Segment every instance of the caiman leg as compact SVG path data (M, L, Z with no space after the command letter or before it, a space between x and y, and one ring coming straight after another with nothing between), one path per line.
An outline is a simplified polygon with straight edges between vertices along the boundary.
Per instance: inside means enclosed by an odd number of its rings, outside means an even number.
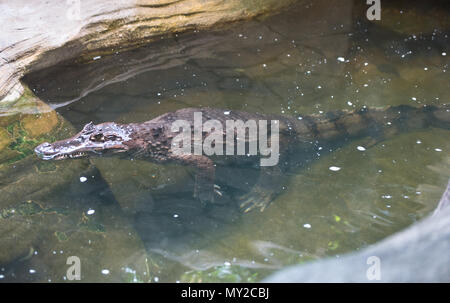
M196 168L194 191L194 197L200 200L203 205L205 205L209 202L214 202L214 198L215 188L214 184L215 174L215 167L213 161L207 157L202 155L178 155L172 158L177 162L183 165L194 167Z
M241 201L240 206L243 212L248 212L258 207L261 212L267 207L280 192L285 185L287 181L287 177L282 171L278 165L274 166L269 166L261 167L259 179L250 192L240 197L239 200Z
M284 185L286 186L288 178L281 168L285 166L288 152L287 149L290 145L289 140L291 138L280 133L278 138L279 146L279 157L277 165L271 166L261 166L260 171L259 179L250 192L239 198L241 200L240 207L243 212L247 212L257 208L262 212L269 205L282 190Z

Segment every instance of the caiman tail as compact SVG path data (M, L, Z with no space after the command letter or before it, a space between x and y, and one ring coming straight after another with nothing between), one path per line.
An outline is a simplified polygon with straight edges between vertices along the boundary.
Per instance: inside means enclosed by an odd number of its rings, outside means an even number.
M445 129L450 129L450 105L428 105L420 107L415 107L407 105L400 105L382 109L374 108L370 109L366 108L349 112L345 112L341 111L328 113L323 117L317 118L313 116L305 117L295 122L298 135L303 139L315 139L321 141L331 142L341 141L345 139L368 136L377 141L389 138L396 134L404 132L411 131L433 127Z

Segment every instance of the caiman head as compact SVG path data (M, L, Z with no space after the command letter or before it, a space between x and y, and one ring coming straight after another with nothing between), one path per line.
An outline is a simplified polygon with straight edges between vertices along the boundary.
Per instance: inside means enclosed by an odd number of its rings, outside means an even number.
M69 158L79 158L94 155L103 155L121 153L129 150L129 145L126 143L131 140L130 136L131 130L129 126L121 125L111 122L94 125L91 121L76 135L70 138L52 143L45 142L35 148L35 152L40 159L49 160L59 160Z

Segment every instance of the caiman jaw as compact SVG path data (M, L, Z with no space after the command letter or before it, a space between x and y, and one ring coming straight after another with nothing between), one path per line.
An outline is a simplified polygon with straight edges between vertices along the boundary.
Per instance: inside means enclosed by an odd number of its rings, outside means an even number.
M81 132L71 138L55 142L51 144L47 142L43 143L35 148L35 152L38 157L44 160L59 160L71 158L80 158L92 155L100 155L124 152L128 150L128 147L125 142L129 139L129 130L123 128L119 125L115 123L109 122L97 125L93 125L92 122L85 126Z
M88 155L88 152L82 151L65 152L61 151L55 151L51 143L45 142L38 146L34 150L38 157L44 160L59 160L71 158L79 158L84 157Z

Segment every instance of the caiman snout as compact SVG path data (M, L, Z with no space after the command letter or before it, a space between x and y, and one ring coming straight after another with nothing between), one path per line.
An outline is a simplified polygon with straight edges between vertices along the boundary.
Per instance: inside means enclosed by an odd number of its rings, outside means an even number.
M55 153L50 151L51 144L47 142L45 142L41 144L34 149L35 152L38 157L44 159L48 158L51 155Z
M130 140L130 127L125 128L113 122L108 122L97 125L95 125L91 122L84 127L81 132L70 138L54 142L53 143L45 142L35 148L35 152L38 157L44 160L59 160L71 158L80 158L92 155L105 155L115 153L124 152L128 150L128 146L123 142Z

